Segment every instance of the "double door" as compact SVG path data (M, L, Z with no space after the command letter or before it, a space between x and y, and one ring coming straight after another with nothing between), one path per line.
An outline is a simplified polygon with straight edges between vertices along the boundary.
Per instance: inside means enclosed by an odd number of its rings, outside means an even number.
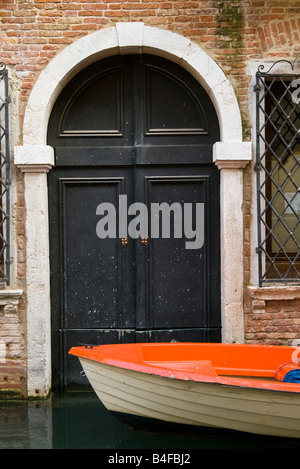
M208 97L198 83L183 70L161 59L135 56L110 59L93 65L74 78L62 93L53 110L49 127L49 142L56 150L56 165L49 174L50 243L53 371L53 387L86 384L80 375L77 360L67 355L68 349L80 343L93 344L144 341L196 341L215 342L220 340L219 177L219 173L212 161L212 144L218 133L217 119Z

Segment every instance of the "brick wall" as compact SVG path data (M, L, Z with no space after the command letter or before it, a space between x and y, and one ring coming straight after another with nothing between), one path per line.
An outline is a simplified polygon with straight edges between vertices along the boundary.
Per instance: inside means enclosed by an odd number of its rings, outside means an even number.
M248 289L251 303L251 308L245 308L245 319L246 327L245 340L249 343L256 343L261 342L266 344L285 345L296 345L300 344L300 291L298 287L278 287L260 288L251 287Z
M2 0L0 10L0 60L8 66L14 82L14 91L18 96L14 117L15 121L14 145L22 145L22 127L23 115L30 92L38 76L52 58L68 45L83 36L121 21L143 21L146 25L166 29L186 37L197 44L216 60L233 85L241 108L245 141L251 139L251 129L249 113L249 77L247 73L248 61L266 59L275 60L282 58L293 59L300 54L300 23L299 0L218 0L181 1L177 0L131 0L127 1L109 0L96 1L80 0ZM289 300L278 299L272 300L254 299L245 289L246 341L285 342L298 337L299 299ZM15 351L9 355L10 363L18 367L18 378L14 381L10 372L0 369L0 388L23 393L21 384L24 380L24 365L26 358L25 334L26 294L21 299L16 313L9 317L4 310L0 312L0 337L9 333L8 329L14 330L15 335L11 342L15 344ZM23 174L16 172L16 202L13 213L16 230L16 250L17 256L16 287L23 288L25 281L26 243ZM252 188L253 168L249 164L244 173L244 257L245 287L251 282L251 228L253 197ZM278 331L271 330L274 325L278 320ZM260 310L258 301L266 301ZM283 319L283 308L289 316Z
M25 344L23 327L24 323L22 312L22 306L18 309L16 305L11 303L11 298L5 298L5 294L1 294L0 319L0 399L6 398L11 399L26 396L26 381Z

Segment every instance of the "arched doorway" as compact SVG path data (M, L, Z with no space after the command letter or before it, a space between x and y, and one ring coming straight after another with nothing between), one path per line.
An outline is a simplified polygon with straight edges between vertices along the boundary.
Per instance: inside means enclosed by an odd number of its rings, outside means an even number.
M215 143L213 150L213 159L220 172L221 232L222 342L243 342L243 288L243 169L252 158L252 143L243 141L241 116L237 100L231 84L215 61L198 46L184 37L166 30L150 27L138 22L125 23L123 22L87 35L75 41L53 58L39 76L32 90L26 108L23 125L23 140L22 145L14 147L14 163L24 175L26 214L26 280L25 287L27 299L26 305L27 331L27 389L29 397L47 396L51 387L51 316L50 307L48 197L48 184L47 173L54 165L54 149L47 144L47 132L49 117L53 106L60 93L76 72L95 61L116 54L147 53L166 58L188 70L205 89L211 98L217 112L220 126L220 141Z
M48 173L49 191L53 377L53 387L71 387L85 382L79 373L79 364L66 353L75 344L144 341L192 341L212 342L221 341L219 189L219 172L212 159L212 145L220 139L218 119L213 104L203 87L185 70L168 60L150 55L115 56L96 62L79 72L64 88L53 107L48 129L48 144L55 149L55 167Z

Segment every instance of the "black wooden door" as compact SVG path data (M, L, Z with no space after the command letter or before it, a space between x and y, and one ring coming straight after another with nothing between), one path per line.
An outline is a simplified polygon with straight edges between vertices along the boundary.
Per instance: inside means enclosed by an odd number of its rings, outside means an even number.
M72 79L56 102L49 121L48 142L55 148L56 165L49 175L50 240L53 365L53 387L85 383L79 374L78 363L66 354L71 347L79 343L105 343L143 341L220 341L219 182L219 173L212 161L212 144L220 138L216 114L208 95L195 79L178 66L163 59L137 55L110 58L91 65Z

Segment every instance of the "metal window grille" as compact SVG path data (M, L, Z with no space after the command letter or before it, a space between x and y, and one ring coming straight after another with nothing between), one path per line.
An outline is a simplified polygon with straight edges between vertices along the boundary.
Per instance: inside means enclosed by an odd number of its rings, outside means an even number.
M268 71L264 72L264 65L260 66L256 74L256 162L257 184L258 238L259 274L260 284L281 282L292 283L300 283L300 135L300 74L295 74L296 62L297 58L294 62L282 61L275 62ZM280 62L288 68L288 73L273 73L274 67Z
M0 62L0 284L3 283L8 285L10 280L10 197L10 160L9 127L9 101L10 103L8 84L8 72L5 65Z

